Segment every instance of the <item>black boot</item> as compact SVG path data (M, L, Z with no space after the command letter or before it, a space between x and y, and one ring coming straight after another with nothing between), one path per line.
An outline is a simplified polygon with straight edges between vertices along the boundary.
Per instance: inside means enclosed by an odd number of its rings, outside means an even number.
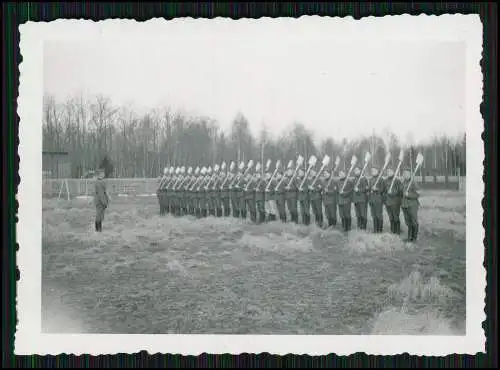
M338 219L334 218L332 220L332 226L336 226L337 224L337 220Z
M400 221L396 221L396 232L399 236L401 233L401 223Z
M101 220L98 224L98 231L101 232L102 232L102 222Z
M413 227L412 240L412 241L416 241L417 239L419 229L419 225L417 224Z
M383 220L381 217L379 220L379 233L383 233Z
M403 240L406 242L410 242L412 241L413 233L413 228L410 224L410 226L408 226L408 235L406 239Z
M96 220L95 225L95 231L98 232L99 230L98 222Z
M378 229L378 220L377 218L373 218L373 232L376 233L377 233Z

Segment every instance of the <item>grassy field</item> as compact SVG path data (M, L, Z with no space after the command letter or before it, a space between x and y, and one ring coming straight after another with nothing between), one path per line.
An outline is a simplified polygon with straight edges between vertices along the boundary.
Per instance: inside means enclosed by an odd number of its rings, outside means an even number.
M107 333L262 334L425 334L464 335L465 330L465 196L462 192L436 192L423 193L420 210L421 232L417 245L406 245L400 238L387 233L377 235L354 230L347 236L337 229L327 230L276 222L263 225L255 225L237 220L210 218L199 220L189 217L158 216L157 198L113 198L100 234L93 232L94 209L89 200L62 201L43 199L43 261L42 323L44 332ZM404 225L401 237L407 235Z

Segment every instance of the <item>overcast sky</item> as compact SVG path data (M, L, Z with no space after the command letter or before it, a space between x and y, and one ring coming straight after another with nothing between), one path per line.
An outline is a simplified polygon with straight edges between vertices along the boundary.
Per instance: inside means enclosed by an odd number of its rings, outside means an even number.
M465 131L465 48L463 43L372 41L339 42L339 38L331 39L329 32L316 32L314 23L285 25L281 28L259 30L257 22L245 27L235 22L221 26L207 22L195 28L181 27L161 39L81 40L45 42L44 51L44 90L60 101L82 92L88 95L103 94L109 96L115 104L133 105L140 114L147 109L163 106L186 110L193 114L211 116L225 129L229 128L233 117L240 111L247 117L255 134L265 124L271 132L277 133L296 120L315 132L316 139L328 136L349 138L388 128L405 141L411 132L416 141L443 133L455 136Z

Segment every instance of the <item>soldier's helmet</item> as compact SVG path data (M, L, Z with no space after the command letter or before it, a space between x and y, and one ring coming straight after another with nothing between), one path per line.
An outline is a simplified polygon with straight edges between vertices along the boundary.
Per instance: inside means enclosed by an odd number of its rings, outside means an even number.
M340 170L339 173L339 178L341 179L345 179L346 175L344 171L342 170Z
M390 178L394 176L394 172L393 169L389 168L386 172L388 177Z
M354 174L357 176L359 176L361 173L361 169L358 167L357 166L354 170Z

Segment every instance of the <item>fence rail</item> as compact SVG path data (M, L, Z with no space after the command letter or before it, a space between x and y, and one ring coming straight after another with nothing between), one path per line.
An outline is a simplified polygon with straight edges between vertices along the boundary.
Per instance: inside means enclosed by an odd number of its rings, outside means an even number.
M42 197L57 197L60 195L65 198L71 197L72 198L80 196L92 196L94 193L94 179L44 179L42 189ZM113 196L117 196L121 195L128 196L152 196L156 194L156 190L159 183L159 179L151 178L128 178L116 179L106 179L107 189L108 193ZM440 176L427 176L423 177L417 176L416 181L422 189L461 190L465 188L465 177L449 176L450 177Z

